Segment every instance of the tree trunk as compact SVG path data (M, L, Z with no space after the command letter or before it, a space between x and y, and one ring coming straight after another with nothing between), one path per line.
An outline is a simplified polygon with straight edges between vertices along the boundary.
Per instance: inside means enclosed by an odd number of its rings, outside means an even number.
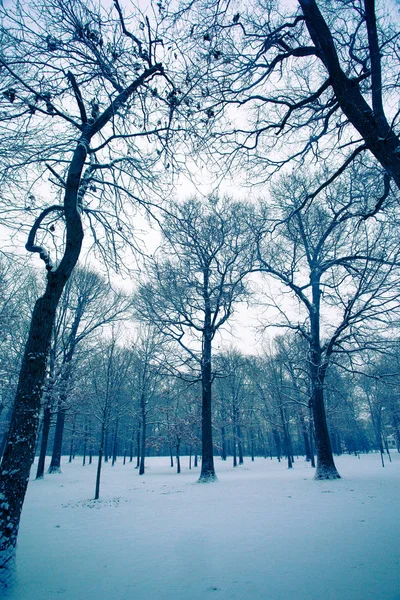
M212 333L210 323L211 317L211 313L207 304L206 308L205 325L203 336L203 348L201 364L202 394L202 459L201 472L199 482L209 482L217 480L214 465L212 427L212 354Z
M317 48L319 56L329 73L330 81L335 94L336 101L345 115L362 137L367 147L382 166L386 172L390 174L400 190L400 162L398 157L399 141L394 130L387 121L382 108L375 104L372 109L368 104L361 93L360 84L355 82L353 77L342 70L331 32L319 9L315 0L298 0L305 17L305 22L312 40ZM369 35L374 26L375 15L372 1L371 3L365 3L366 8ZM380 97L383 90L377 89ZM368 42L372 44L371 37Z
M7 442L0 470L0 587L8 587L12 581L15 556L15 550L22 508L34 456L39 419L41 400L46 372L46 365L50 349L52 328L55 320L56 310L65 282L49 272L45 294L36 301L32 316L30 329L21 366L19 380Z
M114 432L113 441L112 460L112 466L114 466L117 459L118 444L117 440L118 440L119 419L117 418Z
M314 422L317 457L317 466L314 478L318 480L332 479L336 479L340 478L334 462L326 418L323 394L323 385L317 380L314 386L312 401L313 415Z
M288 463L288 469L291 469L293 466L292 458L291 445L289 437L289 433L287 428L287 424L286 420L282 406L280 406L279 409L281 418L282 428L283 429L286 448L287 459Z
M75 440L75 430L76 416L74 416L73 421L73 427L71 437L70 448L69 463L71 463L73 459L74 458L75 458L74 444Z
M177 470L177 474L181 473L180 454L180 441L178 441L176 445L176 452Z
M238 442L238 451L239 465L241 465L244 463L243 454L243 445L242 438L241 429L240 425L237 425L236 429L236 433Z
M226 443L226 435L225 426L222 426L221 429L221 458L224 462L225 461L227 460Z
M88 424L86 419L85 418L84 435L83 453L83 457L82 466L85 466L86 462L87 447L88 435Z
M103 420L101 431L100 444L99 446L98 461L96 476L95 493L95 500L99 499L100 484L101 476L102 460L104 452L105 432L106 427L105 426L105 420Z
M274 428L272 431L273 436L276 448L278 462L282 461L281 460L282 451L281 442L280 436L278 430Z
M44 476L45 461L48 442L49 433L51 424L51 410L49 405L44 406L43 419L43 424L41 444L36 476L36 479L42 479Z
M140 458L139 475L143 475L145 472L145 467L146 445L146 415L145 410L142 411L141 434L141 441Z
M140 465L140 442L141 436L140 423L139 425L136 436L137 446L137 450L136 457L137 457L135 469L136 468L138 469Z
M62 400L60 400L58 413L57 414L55 433L54 436L53 449L51 461L48 471L49 474L56 473L61 473L61 461L63 438L66 415L66 410L64 406L62 406Z

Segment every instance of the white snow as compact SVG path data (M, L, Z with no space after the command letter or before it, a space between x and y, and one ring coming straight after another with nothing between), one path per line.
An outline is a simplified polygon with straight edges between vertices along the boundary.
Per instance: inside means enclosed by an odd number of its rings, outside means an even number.
M285 463L259 458L236 469L217 458L216 465L219 482L198 485L199 469L189 470L187 458L182 459L182 474L169 467L169 458L150 458L145 476L140 477L131 464L104 465L100 501L93 501L96 464L82 466L78 458L71 464L63 463L62 474L46 475L44 480L30 482L23 511L17 556L18 581L7 597L16 600L372 600L400 600L400 456L393 452L393 461L382 468L379 455L343 456L335 459L343 479L324 482L313 481L313 469L302 459L297 460L292 471L287 470Z

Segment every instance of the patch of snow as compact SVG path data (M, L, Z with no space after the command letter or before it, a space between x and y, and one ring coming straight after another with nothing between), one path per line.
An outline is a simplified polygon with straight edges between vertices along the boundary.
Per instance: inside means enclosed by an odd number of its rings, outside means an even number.
M65 458L62 474L30 482L21 523L17 556L18 581L7 597L13 600L166 600L237 600L400 600L400 520L398 516L400 492L400 455L393 453L393 462L382 469L379 454L335 457L341 480L313 481L314 470L300 458L289 471L284 463L261 458L246 459L243 467L232 468L229 462L215 461L219 483L197 486L200 468L187 469L188 459L182 459L182 473L177 475L169 465L169 457L147 459L150 470L141 477L132 463L104 464L100 500L93 501L96 464L82 466L78 459L69 465Z

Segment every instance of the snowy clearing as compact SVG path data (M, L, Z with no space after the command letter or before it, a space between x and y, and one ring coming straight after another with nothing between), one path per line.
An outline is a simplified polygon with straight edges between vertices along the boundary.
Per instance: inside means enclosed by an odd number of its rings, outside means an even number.
M322 482L312 481L313 469L302 459L296 460L294 470L287 470L285 462L259 458L253 463L247 458L243 466L233 469L230 461L216 460L218 483L196 484L199 469L188 470L186 457L182 461L182 473L177 476L167 457L147 459L147 475L140 477L131 464L104 465L100 501L93 501L96 464L82 466L79 457L71 465L64 461L62 474L46 476L45 480L30 482L22 518L17 555L18 581L6 598L18 600L204 600L400 600L400 456L395 453L392 462L382 469L379 455L343 456L336 459L342 480Z

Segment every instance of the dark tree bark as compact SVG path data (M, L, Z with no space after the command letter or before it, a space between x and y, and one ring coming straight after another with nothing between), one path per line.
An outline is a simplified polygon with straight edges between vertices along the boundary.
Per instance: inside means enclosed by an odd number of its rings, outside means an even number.
M143 475L145 472L145 467L146 445L146 430L147 426L146 421L146 412L144 402L144 398L143 401L141 417L141 426L140 449L140 456L139 475Z
M274 439L276 450L278 462L282 461L281 460L282 452L282 448L281 441L279 433L276 428L273 428L272 433Z
M8 439L0 470L0 584L7 588L11 579L21 512L34 455L42 394L51 342L52 327L55 321L57 307L66 283L79 257L83 239L83 230L77 203L79 184L87 153L88 141L83 136L76 149L69 169L64 200L64 213L66 224L66 245L63 257L57 269L53 270L48 256L43 249L35 246L36 228L32 229L27 249L39 252L46 263L48 271L46 288L42 297L38 299L33 310L30 328L23 358ZM37 229L40 225L40 219L37 223Z
M40 479L44 477L45 460L51 423L51 409L49 405L45 405L43 411L43 423L41 443L36 476L36 479Z
M383 109L380 55L377 32L374 0L365 0L366 23L367 27L371 68L372 106L371 108L361 93L360 83L347 76L341 66L332 34L315 0L298 0L305 18L306 25L319 57L329 74L329 81L334 91L337 102L343 112L364 140L366 146L396 183L400 190L400 166L399 151L400 141L387 120Z
M104 452L104 447L106 428L106 420L104 417L102 424L101 431L99 448L98 457L98 462L96 475L95 494L94 498L95 500L99 499L100 488L101 474L102 464L102 460Z
M176 446L176 452L177 470L177 474L181 473L180 453L180 440L178 440Z
M227 460L226 441L226 433L225 426L221 426L221 459L225 461Z
M59 409L57 413L56 424L54 436L52 457L48 471L49 474L56 473L61 473L61 462L63 439L66 415L66 409L63 405L61 399L60 401Z
M202 459L201 472L199 482L208 482L216 480L214 464L212 426L212 346L211 312L206 300L205 323L203 338L203 352L201 364L202 390ZM204 289L209 287L207 282Z
M117 459L118 443L118 435L119 419L117 418L114 432L113 441L112 461L112 466L114 466Z

